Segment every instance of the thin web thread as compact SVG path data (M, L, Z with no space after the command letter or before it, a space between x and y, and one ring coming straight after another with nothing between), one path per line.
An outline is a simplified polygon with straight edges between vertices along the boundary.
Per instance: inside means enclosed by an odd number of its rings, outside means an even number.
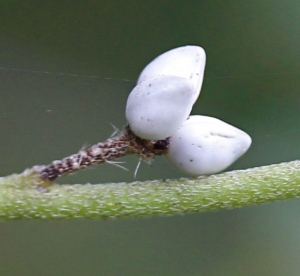
M49 71L35 70L24 69L16 68L4 67L0 67L0 70L5 71L11 71L28 73L37 74L44 74L61 76L78 77L106 80L115 81L131 82L135 82L135 80L124 78L107 77L90 75L85 75L72 73L56 72ZM295 71L291 72L281 72L263 73L259 74L259 73L252 74L236 75L226 75L222 76L204 77L204 79L221 79L234 78L255 77L273 76L286 75L299 75L300 71Z
M118 81L129 82L134 82L134 80L132 80L124 78L121 79L117 78L103 77L99 76L87 75L76 74L59 72L44 71L34 70L21 69L17 68L0 67L0 70L5 71L11 71L28 73L37 74L44 74L61 76L78 77L88 78L106 80Z

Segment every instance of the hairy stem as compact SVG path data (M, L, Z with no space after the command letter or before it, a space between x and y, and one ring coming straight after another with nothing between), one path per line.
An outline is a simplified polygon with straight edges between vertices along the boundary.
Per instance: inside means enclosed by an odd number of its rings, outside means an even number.
M238 171L234 171L206 177L193 178L185 178L174 180L138 182L128 183L87 185L63 185L53 184L47 187L47 182L42 181L39 175L32 170L27 170L22 174L9 176L0 178L0 219L4 220L23 219L50 219L83 218L101 218L134 217L158 215L166 215L188 213L226 208L239 207L252 204L265 203L283 199L294 198L300 196L300 160L291 162Z

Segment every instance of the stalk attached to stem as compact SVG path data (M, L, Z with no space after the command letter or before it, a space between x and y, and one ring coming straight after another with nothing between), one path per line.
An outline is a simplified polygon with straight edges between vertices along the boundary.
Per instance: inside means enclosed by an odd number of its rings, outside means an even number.
M98 143L85 150L82 150L76 154L66 157L61 160L56 160L45 166L39 166L35 168L43 180L48 181L52 181L61 176L67 174L74 172L92 165L103 163L129 154L135 154L146 160L152 159L156 155L161 155L167 152L169 143L169 139L161 140L149 140L141 139L132 132L129 126L126 126L122 132L122 133L103 142Z

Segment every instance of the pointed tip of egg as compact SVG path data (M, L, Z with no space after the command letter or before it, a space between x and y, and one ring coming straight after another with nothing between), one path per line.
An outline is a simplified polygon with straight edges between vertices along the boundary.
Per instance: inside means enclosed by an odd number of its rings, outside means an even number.
M137 83L139 83L146 80L146 79L160 75L171 75L186 78L192 82L194 86L194 92L193 101L195 102L199 96L202 85L206 61L206 54L203 48L199 46L193 45L187 45L185 46L177 47L161 54L152 61L144 68L139 77Z

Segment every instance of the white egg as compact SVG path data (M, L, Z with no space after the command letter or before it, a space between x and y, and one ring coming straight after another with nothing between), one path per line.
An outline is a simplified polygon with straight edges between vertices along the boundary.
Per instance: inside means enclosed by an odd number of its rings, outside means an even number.
M247 151L251 144L251 139L249 135L243 131L218 119L206 116L190 116L177 131L171 135L169 149L167 155L168 160L184 172L191 175L201 175L217 173L225 169L229 166Z
M160 55L147 65L143 70L140 75L138 79L138 83L142 82L149 78L155 77L159 75L171 75L185 78L190 79L194 86L193 104L197 100L202 86L204 72L206 60L206 55L204 49L198 46L183 46L168 51Z
M155 76L138 83L136 87L131 92L128 98L126 108L126 117L133 132L138 136L144 139L153 140L165 139L175 132L188 117L192 108L194 91L193 83L188 79L176 76Z

